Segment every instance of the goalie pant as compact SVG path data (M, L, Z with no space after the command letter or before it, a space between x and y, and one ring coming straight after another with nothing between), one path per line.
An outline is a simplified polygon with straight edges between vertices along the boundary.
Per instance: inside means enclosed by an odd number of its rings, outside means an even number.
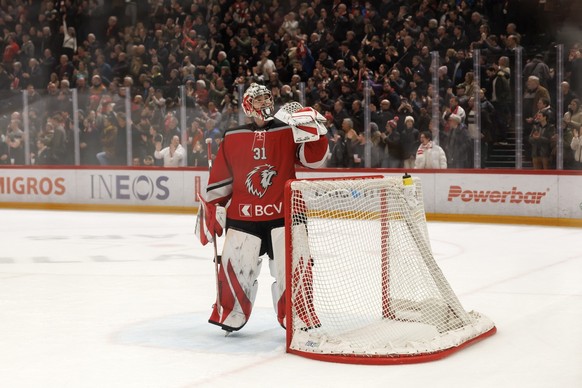
M271 288L274 308L277 315L277 321L285 328L286 301L285 290L285 256L284 227L280 226L284 220L277 220L266 222L246 222L227 220L228 227L218 275L220 311L216 303L213 307L209 323L217 325L229 332L240 330L249 320L254 304L258 288L258 277L260 273L262 262L261 255L268 253L270 273L276 279ZM302 297L295 303L299 317L305 329L320 326L320 322L313 308L312 266L313 262L307 252L298 256L292 279L295 290L302 288L298 294ZM294 225L306 234L305 225Z

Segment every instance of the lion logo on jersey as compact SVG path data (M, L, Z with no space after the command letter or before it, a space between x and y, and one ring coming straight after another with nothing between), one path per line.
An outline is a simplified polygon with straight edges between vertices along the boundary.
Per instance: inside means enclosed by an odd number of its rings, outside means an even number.
M255 167L248 175L245 182L248 192L252 194L261 198L266 194L268 188L272 185L272 178L278 174L271 165L266 164Z

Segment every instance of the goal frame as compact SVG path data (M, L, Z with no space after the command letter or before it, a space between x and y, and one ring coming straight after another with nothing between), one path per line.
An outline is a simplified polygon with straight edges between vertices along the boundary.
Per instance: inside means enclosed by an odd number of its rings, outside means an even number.
M298 181L324 181L349 180L382 179L386 177L382 175L369 175L367 176L350 176L298 179L291 179L286 182L284 195L285 205L285 247L286 291L285 296L286 304L286 352L314 360L339 363L354 364L377 365L409 364L433 361L441 359L495 334L497 330L495 325L490 329L456 346L436 351L413 354L383 355L363 354L314 353L291 348L293 334L292 297L292 273L293 269L292 262L293 253L292 238L293 209L291 205L292 183ZM382 283L383 292L382 309L384 316L388 316L390 312L390 307L384 299L384 288L388 288L389 279ZM388 258L382 247L382 266L387 265ZM382 216L379 221L382 225L382 234L384 237L384 221Z

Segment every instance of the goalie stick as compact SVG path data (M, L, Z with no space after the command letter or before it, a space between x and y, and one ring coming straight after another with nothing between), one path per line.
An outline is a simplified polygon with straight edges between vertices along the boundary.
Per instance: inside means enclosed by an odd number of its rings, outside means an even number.
M215 277L216 289L216 301L215 301L217 312L222 316L222 309L220 299L220 284L219 279L220 259L217 248L216 235L213 240L214 258ZM212 168L212 141L211 137L206 139L207 149L208 170L209 174Z

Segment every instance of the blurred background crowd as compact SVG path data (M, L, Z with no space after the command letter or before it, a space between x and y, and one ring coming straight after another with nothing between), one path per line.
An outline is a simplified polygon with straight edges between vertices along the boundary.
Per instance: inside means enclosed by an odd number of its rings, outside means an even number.
M582 2L563 0L258 0L0 0L0 101L0 164L206 166L206 139L211 139L214 154L225 130L245 122L238 105L244 90L252 81L262 83L271 88L276 107L294 99L315 108L326 117L330 147L328 167L365 167L363 156L367 143L371 156L369 167L413 167L422 148L426 155L432 143L440 145L446 156L445 164L422 166L438 168L515 167L515 161L502 155L522 146L527 168L555 168L558 155L566 169L581 169L582 83ZM515 139L516 116L524 128ZM514 114L516 101L521 100L519 117ZM516 63L516 52L523 52L523 62ZM475 162L475 147L479 147L480 164ZM479 69L476 73L474 61L477 52Z

